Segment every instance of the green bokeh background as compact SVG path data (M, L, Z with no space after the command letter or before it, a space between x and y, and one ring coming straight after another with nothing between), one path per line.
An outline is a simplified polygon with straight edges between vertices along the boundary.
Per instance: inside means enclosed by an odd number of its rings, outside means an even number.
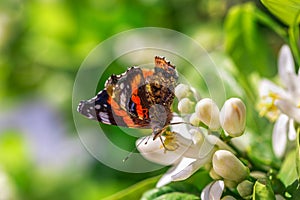
M0 5L0 194L5 194L12 199L102 199L145 179L161 174L166 168L159 171L142 174L132 174L117 171L103 165L92 157L84 148L80 142L76 132L72 117L72 89L77 71L84 59L93 48L102 41L117 33L135 28L148 26L169 28L186 34L198 42L210 52L217 62L222 63L230 69L234 65L224 51L225 36L224 21L229 9L236 4L244 3L246 1L214 0L167 0L163 1L155 0L115 0L107 1L89 0L85 1L57 0L31 0L27 1L15 0L1 0ZM116 127L112 138L130 149L134 146L134 140L128 140ZM271 46L270 57L274 59L280 43L274 42L276 36L270 34L267 43ZM268 68L263 68L261 74L267 76L274 76L276 69L276 63L269 59ZM255 2L258 7L262 7L259 3ZM109 76L111 72L104 75Z

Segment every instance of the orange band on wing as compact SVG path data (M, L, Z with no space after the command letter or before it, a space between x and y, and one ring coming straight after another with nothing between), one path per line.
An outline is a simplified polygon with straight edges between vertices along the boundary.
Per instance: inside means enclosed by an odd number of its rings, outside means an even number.
M138 95L137 94L137 90L135 90L135 92L134 90L131 98L132 100L136 105L136 111L139 117L139 118L143 119L144 117L144 115L143 110L144 110L141 104L141 101Z
M120 117L122 117L123 120L128 127L134 127L135 125L131 118L125 110L122 110L118 104L114 99L110 98L109 100L111 105L111 107L115 114L116 115Z
M142 79L141 75L140 74L136 76L135 76L131 82L131 86L132 90L133 91L137 90L141 83Z
M154 72L155 71L151 70L144 69L142 70L144 78L149 77L147 76L152 76Z

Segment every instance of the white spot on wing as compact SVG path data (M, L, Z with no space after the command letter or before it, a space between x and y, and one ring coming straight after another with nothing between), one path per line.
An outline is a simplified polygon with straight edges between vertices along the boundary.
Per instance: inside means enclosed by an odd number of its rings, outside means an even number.
M110 123L110 122L109 118L108 113L104 112L99 112L99 116L102 121L103 122Z
M95 104L95 109L100 109L101 107L98 103L96 106Z
M120 98L120 106L124 108L126 107L126 95L123 93L121 93Z
M120 85L120 89L124 89L124 83L121 83Z

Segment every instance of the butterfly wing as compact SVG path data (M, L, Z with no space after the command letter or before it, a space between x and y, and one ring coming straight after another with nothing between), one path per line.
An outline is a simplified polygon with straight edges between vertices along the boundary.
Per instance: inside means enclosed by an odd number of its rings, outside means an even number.
M155 66L154 70L141 69L137 67L131 67L126 72L121 75L113 75L105 82L105 89L101 91L92 99L85 101L81 101L78 107L78 112L90 119L97 120L102 123L134 128L150 128L159 130L162 129L169 124L172 118L171 105L174 99L174 90L178 77L175 67L161 57L155 57Z
M99 92L96 97L86 101L81 101L78 107L78 112L91 119L97 120L102 123L134 128L150 128L150 121L148 111L149 106L145 97L145 80L144 76L148 76L152 73L149 71L144 71L137 67L131 67L126 72L121 75L113 75L107 80L105 85L105 89Z

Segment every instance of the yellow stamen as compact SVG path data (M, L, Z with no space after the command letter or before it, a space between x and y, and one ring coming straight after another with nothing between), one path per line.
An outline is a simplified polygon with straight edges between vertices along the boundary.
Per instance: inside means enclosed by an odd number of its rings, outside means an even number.
M179 146L177 143L176 134L176 133L170 131L166 131L164 135L165 137L164 144L167 150L172 151L176 150Z
M280 112L276 105L275 106L275 101L281 98L280 97L277 93L271 92L269 92L268 96L263 96L262 99L262 103L261 101L258 105L258 109L260 110L259 114L262 118L262 116L266 116L270 121L274 122L279 116Z

